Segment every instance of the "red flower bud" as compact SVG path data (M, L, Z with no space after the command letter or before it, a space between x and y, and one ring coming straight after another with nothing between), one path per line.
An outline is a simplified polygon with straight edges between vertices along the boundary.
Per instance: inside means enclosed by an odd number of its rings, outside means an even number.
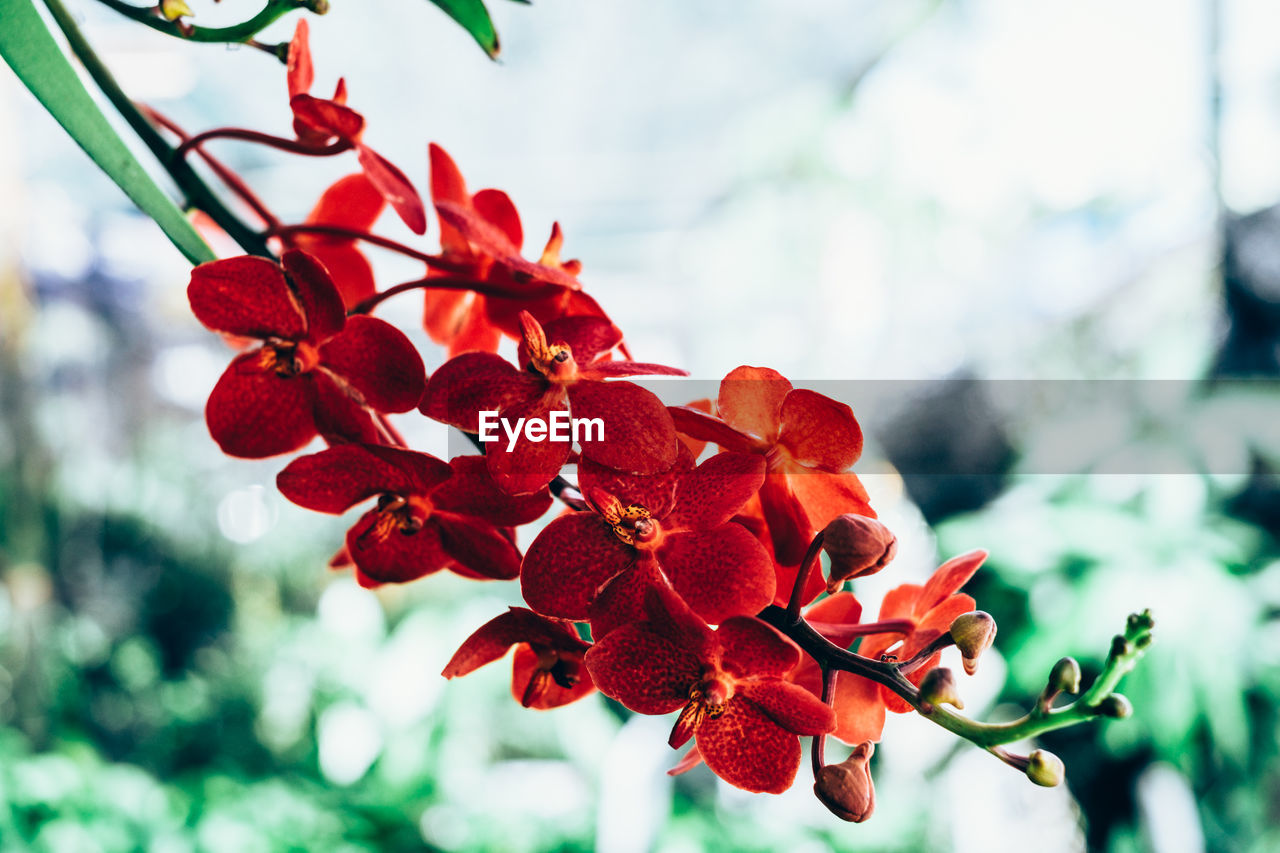
M874 742L864 742L856 747L851 755L844 761L838 764L823 766L815 776L814 792L818 799L834 814L844 820L852 822L861 822L870 817L874 810L875 798L874 784L869 769L869 761L874 751Z
M823 548L830 558L831 564L827 588L829 593L834 594L845 580L873 574L884 568L896 555L896 537L885 525L873 518L850 513L839 516L828 524L824 530Z

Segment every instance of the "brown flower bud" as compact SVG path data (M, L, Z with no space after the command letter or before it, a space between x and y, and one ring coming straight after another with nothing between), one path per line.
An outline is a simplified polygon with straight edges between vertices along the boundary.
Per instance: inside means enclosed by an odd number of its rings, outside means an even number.
M1036 749L1029 754L1025 772L1028 778L1035 784L1046 787L1053 787L1059 785L1063 780L1065 773L1065 768L1062 760L1052 753L1041 749Z
M1065 692L1076 695L1080 691L1081 669L1077 661L1070 657L1063 657L1056 663L1051 671L1048 681L1047 691L1054 694Z
M1132 703L1124 696L1120 694L1111 694L1102 700L1097 707L1097 714L1118 719L1123 719L1132 715L1133 711Z
M895 535L884 525L875 519L855 514L844 514L831 521L824 530L823 547L831 561L827 588L829 593L834 594L845 580L873 574L884 568L896 555L897 544Z
M874 751L874 742L864 742L856 747L851 755L844 761L838 764L823 766L815 776L814 792L818 799L834 814L844 820L852 822L862 822L871 816L875 803L875 790L869 767L869 761Z
M963 665L966 673L972 676L976 671L978 657L991 646L997 631L996 622L991 615L981 611L975 611L959 615L950 625L950 635L961 653Z
M923 704L921 710L927 713L931 711L933 705L942 704L950 704L959 709L964 709L964 704L959 695L954 676L950 669L938 667L928 671L922 679L919 689L920 700Z

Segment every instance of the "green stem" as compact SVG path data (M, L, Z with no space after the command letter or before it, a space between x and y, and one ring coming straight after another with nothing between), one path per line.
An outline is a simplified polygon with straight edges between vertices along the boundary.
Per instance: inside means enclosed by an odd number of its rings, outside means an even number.
M99 0L102 4L131 19L165 34L194 42L208 43L247 44L262 30L290 12L299 9L307 9L318 14L324 14L328 8L328 0L269 0L262 10L251 18L241 23L225 27L201 27L167 20L155 14L153 8L136 6L119 0Z
M1061 708L1048 710L1036 708L1021 718L1007 723L992 724L975 721L939 705L931 705L928 711L923 711L918 690L903 676L898 663L871 660L846 651L830 643L802 620L792 624L783 608L769 607L759 616L790 637L822 667L849 671L885 685L906 701L924 717L945 729L977 745L988 749L1094 719L1101 715L1104 701L1111 696L1122 677L1129 672L1151 643L1153 622L1149 611L1129 616L1124 634L1115 638L1102 672L1087 691L1074 702Z
M126 94L84 36L61 0L44 0L46 6L66 38L71 49L104 95L159 161L186 196L188 206L198 208L207 214L235 240L247 253L272 257L264 238L244 224L217 196L188 163L174 156L174 150L156 128Z

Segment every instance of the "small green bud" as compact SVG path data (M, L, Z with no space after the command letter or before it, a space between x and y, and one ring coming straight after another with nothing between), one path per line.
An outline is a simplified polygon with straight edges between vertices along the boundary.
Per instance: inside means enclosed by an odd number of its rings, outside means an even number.
M1065 774L1065 768L1063 762L1054 754L1042 749L1036 749L1030 753L1025 772L1028 778L1035 784L1046 787L1055 787L1063 781Z
M1102 700L1097 707L1098 715L1119 719L1123 719L1132 715L1134 709L1131 702L1124 696L1120 694L1111 694Z
M997 631L996 622L990 614L980 611L975 611L959 615L950 625L950 635L961 653L963 665L967 674L972 675L976 672L978 659L982 653L991 646Z
M964 704L958 693L956 682L951 669L939 667L928 671L922 680L920 686L920 698L924 706L921 710L927 713L932 710L931 706L941 704L950 704L959 709L964 709Z
M1076 695L1080 691L1081 669L1077 661L1070 657L1063 657L1054 666L1049 676L1047 692L1054 694L1065 692Z

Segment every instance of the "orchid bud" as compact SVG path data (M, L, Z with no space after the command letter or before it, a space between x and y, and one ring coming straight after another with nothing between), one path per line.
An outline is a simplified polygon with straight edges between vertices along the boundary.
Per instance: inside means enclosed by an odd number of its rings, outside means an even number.
M958 709L963 709L964 704L959 695L954 676L950 669L940 667L928 671L922 680L919 689L920 699L924 706L921 710L927 713L932 711L932 706L940 704L950 704Z
M160 0L159 9L162 16L169 21L174 21L182 17L191 17L195 14L184 0Z
M1124 696L1120 694L1111 694L1102 700L1097 707L1097 714L1118 719L1123 719L1132 715L1133 711L1132 703Z
M838 764L822 766L815 776L814 792L818 799L835 815L844 820L857 823L864 821L873 813L875 802L874 784L869 769L869 761L874 751L874 742L864 742L856 747L846 760Z
M834 595L845 580L873 574L881 570L894 558L897 549L896 536L884 525L875 519L855 514L844 514L831 521L823 531L823 547L831 561L827 590Z
M1077 661L1070 657L1063 657L1054 666L1049 676L1047 691L1055 694L1065 692L1072 694L1080 693L1081 669Z
M972 675L976 672L978 659L983 652L992 645L997 629L996 622L990 614L980 611L975 611L959 615L950 625L950 635L961 653L963 665L966 673Z
M1035 784L1046 787L1053 787L1059 785L1063 780L1065 773L1065 768L1062 760L1052 753L1041 749L1036 749L1029 754L1025 772L1028 778Z

